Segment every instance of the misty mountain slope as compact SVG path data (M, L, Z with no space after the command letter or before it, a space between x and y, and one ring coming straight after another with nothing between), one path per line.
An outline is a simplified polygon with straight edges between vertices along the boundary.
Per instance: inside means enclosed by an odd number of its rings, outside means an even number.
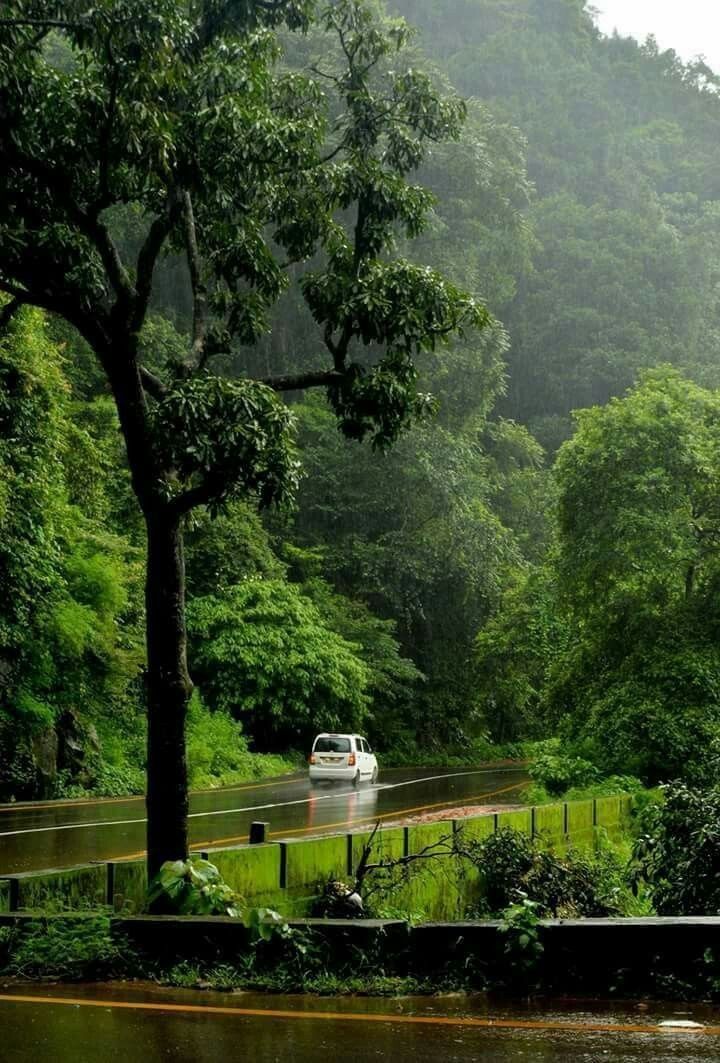
M639 368L671 361L705 384L720 385L720 343L718 339L718 280L720 224L720 103L717 78L702 64L685 65L671 52L660 53L654 45L600 35L583 0L398 0L391 5L420 28L420 43L463 94L480 98L499 119L518 126L527 139L528 170L537 190L529 216L537 239L532 271L520 279L516 298L501 311L513 341L509 355L510 387L503 411L530 424L544 442L553 445L568 432L567 413L574 408L604 401L631 385Z

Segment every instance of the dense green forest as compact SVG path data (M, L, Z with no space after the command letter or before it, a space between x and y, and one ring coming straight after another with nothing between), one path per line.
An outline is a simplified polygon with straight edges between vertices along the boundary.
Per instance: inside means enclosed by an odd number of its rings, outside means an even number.
M493 316L481 331L423 352L418 363L428 411L387 451L359 445L346 418L343 434L323 395L289 394L302 470L294 504L263 511L244 498L187 519L189 661L195 688L188 724L189 781L197 788L283 769L319 728L363 728L389 761L489 756L497 744L559 735L576 756L606 772L635 774L650 781L693 770L720 727L720 504L716 499L720 457L720 102L714 73L653 46L599 35L585 0L403 0L386 5L419 29L406 62L469 99L460 139L432 146L419 177L437 198L428 225L413 241L398 237L402 252L476 294ZM3 325L0 356L0 798L142 790L145 741L143 529L124 464L115 408L86 343L57 317L25 307ZM279 298L267 335L226 355L221 369L229 379L316 368L316 331L294 288ZM142 340L150 367L172 366L191 327L185 267L168 257ZM284 65L324 79L337 59L318 30L304 36L283 29ZM121 246L134 248L140 220L130 206L112 219ZM59 69L71 62L60 36L50 37Z

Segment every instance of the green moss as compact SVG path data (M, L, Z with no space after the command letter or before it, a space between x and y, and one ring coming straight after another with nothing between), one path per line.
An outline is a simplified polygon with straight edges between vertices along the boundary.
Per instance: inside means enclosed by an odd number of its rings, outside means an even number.
M497 829L509 828L527 836L531 836L532 830L532 816L530 808L512 811L502 812L497 814Z
M251 904L256 901L265 906L270 906L269 898L277 898L280 886L281 848L277 843L212 850L208 851L208 858L218 869L224 881Z
M113 906L115 911L127 914L136 914L141 912L145 909L148 880L146 862L143 860L117 862L112 865L113 887Z
M410 854L415 854L431 845L438 843L445 839L450 839L446 844L451 845L454 832L453 822L449 820L422 824L413 825L408 828L408 850Z
M621 823L623 816L622 798L619 796L606 796L596 798L596 826L608 829L613 829L618 827Z
M593 825L593 802L590 798L589 800L569 802L567 804L567 822L568 832L573 838L577 834L592 831Z
M485 814L465 819L459 819L454 821L456 830L458 834L460 841L477 842L494 833L496 828L496 815L491 813L485 813Z
M320 838L297 840L280 843L285 851L285 887L293 894L303 890L314 893L320 893L325 883L332 878L347 879L348 845L347 834Z
M565 813L563 804L549 804L535 807L535 834L539 835L552 845L563 842L565 831Z
M378 831L373 841L373 848L371 858L373 862L384 859L396 859L404 855L405 841L405 830L401 827ZM362 855L363 849L372 834L370 830L351 834L351 860L353 873L355 871Z
M71 909L105 906L107 899L107 869L105 864L100 864L55 871L19 874L11 877L17 884L17 903L18 909L36 910L56 906Z
M437 856L412 864L406 877L400 876L390 895L393 906L400 910L411 913L413 918L424 918L441 920L462 918L465 908L465 874L460 862L440 848ZM416 854L450 836L450 845L454 832L451 820L411 826L408 830L408 852Z

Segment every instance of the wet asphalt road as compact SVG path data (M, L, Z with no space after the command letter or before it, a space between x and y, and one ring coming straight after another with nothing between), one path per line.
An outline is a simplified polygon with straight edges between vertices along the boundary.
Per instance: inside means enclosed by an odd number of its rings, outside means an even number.
M719 1010L667 1004L637 1005L560 1003L496 1005L484 998L448 997L378 999L366 998L272 997L241 993L203 993L137 985L114 984L94 986L0 987L0 1020L3 1063L25 1063L39 1058L57 1063L94 1063L122 1052L123 1059L155 1063L215 1063L219 1060L251 1060L255 1063L312 1063L337 1059L349 1063L385 1060L395 1063L452 1063L528 1061L627 1063L702 1063L719 1058L720 1050ZM676 1018L700 1022L704 1028L696 1033L661 1029L660 1021Z
M192 795L190 820L191 844L195 849L247 841L249 826L254 819L269 822L271 840L345 830L380 820L385 823L407 814L419 814L462 805L494 805L517 802L528 779L522 766L480 766L475 769L400 769L383 771L377 785L363 784L357 790L348 785L332 785L311 789L305 773ZM145 811L143 798L122 799L0 806L0 874L48 868L61 868L96 860L109 860L145 854Z

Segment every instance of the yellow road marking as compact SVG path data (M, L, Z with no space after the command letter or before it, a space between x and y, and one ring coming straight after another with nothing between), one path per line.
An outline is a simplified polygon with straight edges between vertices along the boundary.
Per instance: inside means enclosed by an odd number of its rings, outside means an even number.
M683 1028L668 1029L653 1025L542 1020L500 1019L475 1017L415 1015L311 1011L297 1011L286 1009L245 1008L205 1004L200 1005L121 1000L12 994L0 994L0 1002L67 1006L216 1015L251 1018L292 1019L319 1021L385 1023L407 1025L428 1025L508 1030L528 1030L575 1033L654 1034L702 1034L716 1036L720 1035L720 1026L709 1026L691 1029Z
M457 802L446 800L439 802L418 806L413 808L397 810L378 815L368 816L314 826L271 831L269 835L283 838L292 834L323 831L341 827L369 825L383 819L396 818L413 813L442 807L451 808L456 806ZM244 834L228 837L192 843L191 852L210 847L245 840L247 836L247 830ZM525 787L528 783L525 781L478 795L473 795L460 799L465 804L491 797ZM107 859L112 861L139 859L147 854L144 850L131 854Z

